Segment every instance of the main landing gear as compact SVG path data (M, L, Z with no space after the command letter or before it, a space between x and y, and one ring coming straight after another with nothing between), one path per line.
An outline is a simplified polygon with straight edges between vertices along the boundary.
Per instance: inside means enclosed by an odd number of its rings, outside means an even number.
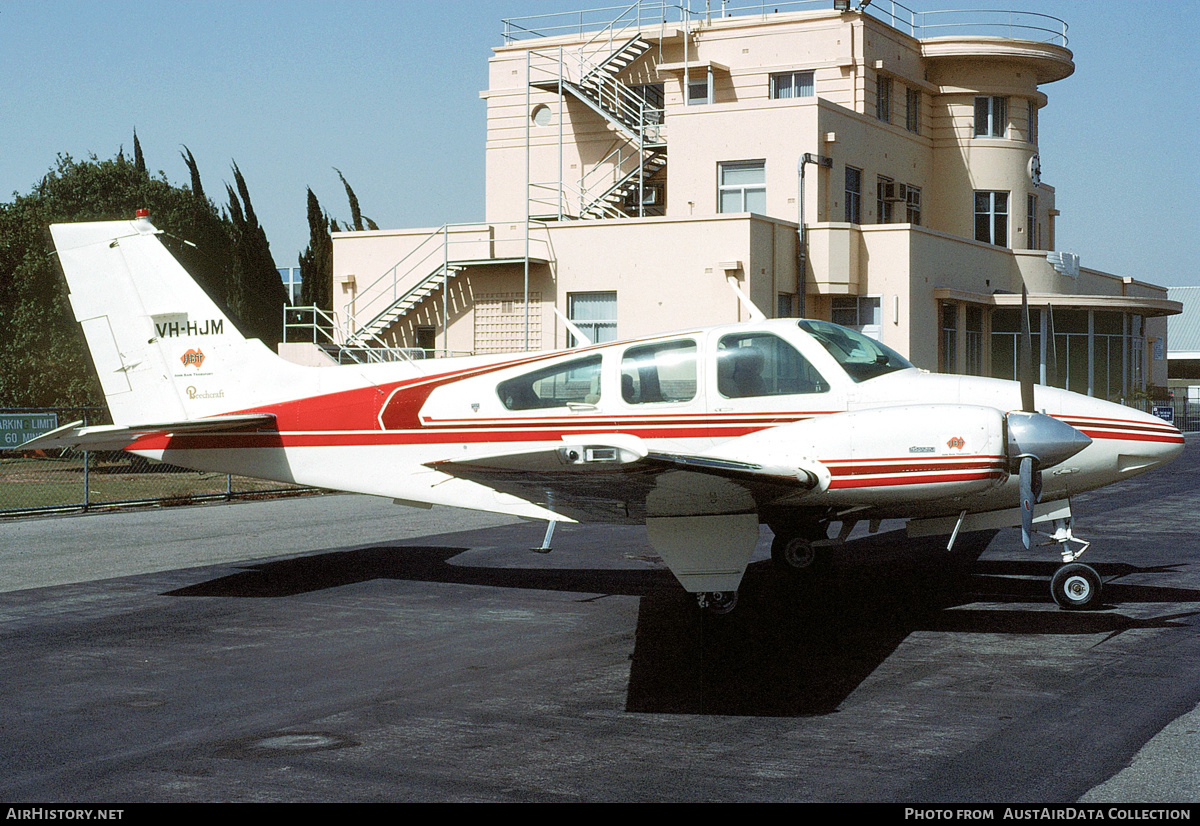
M771 549L772 562L778 570L791 577L801 578L824 569L828 564L831 543L828 538L826 524L810 524L787 529L783 528L776 530Z
M697 593L696 596L699 608L713 615L722 615L729 614L736 606L738 598L737 591L724 591L722 592L705 592Z
M1068 610L1084 610L1098 607L1101 603L1103 587L1100 575L1092 567L1075 561L1088 549L1090 543L1073 536L1071 529L1071 518L1054 520L1054 532L1048 535L1051 543L1057 543L1064 563L1051 578L1051 593L1054 600L1061 608ZM1071 543L1079 543L1079 550L1072 550Z

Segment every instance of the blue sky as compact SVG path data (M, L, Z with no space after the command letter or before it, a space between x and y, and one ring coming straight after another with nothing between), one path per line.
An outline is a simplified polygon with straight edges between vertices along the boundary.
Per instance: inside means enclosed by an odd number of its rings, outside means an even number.
M555 0L336 2L167 2L0 0L0 201L27 191L53 166L57 154L112 156L122 144L129 153L135 127L150 168L181 184L188 176L179 151L184 143L195 153L209 196L221 195L233 160L241 167L278 264L291 264L307 242L305 191L310 186L334 217L349 218L349 209L334 167L346 174L367 214L382 227L417 227L482 218L485 109L478 93L486 87L489 49L501 43L501 18L595 7L608 3ZM1057 188L1058 248L1079 253L1082 265L1165 285L1200 284L1200 66L1193 53L1200 36L1200 0L1163 3L1138 0L910 0L912 8L1001 8L1044 12L1065 19L1077 69L1072 77L1043 87L1050 100L1040 122L1043 180Z

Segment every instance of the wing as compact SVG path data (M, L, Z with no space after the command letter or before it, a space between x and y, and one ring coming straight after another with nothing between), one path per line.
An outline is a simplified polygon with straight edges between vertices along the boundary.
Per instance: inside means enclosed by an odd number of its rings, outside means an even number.
M16 450L71 448L79 448L89 450L120 450L147 436L186 433L220 433L240 431L250 429L275 428L275 417L271 414L247 414L243 415L219 416L204 419L130 426L105 425L95 426L83 426L83 421L77 421L36 437L18 446Z
M700 454L672 453L646 450L638 438L622 435L591 437L586 441L533 451L502 453L429 463L429 467L455 477L467 479L523 499L578 521L639 522L655 516L698 516L749 513L786 498L804 495L819 485L819 469L788 469Z

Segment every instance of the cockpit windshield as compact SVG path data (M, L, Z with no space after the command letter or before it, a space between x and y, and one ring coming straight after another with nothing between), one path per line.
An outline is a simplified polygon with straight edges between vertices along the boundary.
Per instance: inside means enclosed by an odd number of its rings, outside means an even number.
M894 351L880 343L854 330L828 322L812 320L799 320L798 326L823 345L855 382L862 382L888 373L914 367L911 363Z

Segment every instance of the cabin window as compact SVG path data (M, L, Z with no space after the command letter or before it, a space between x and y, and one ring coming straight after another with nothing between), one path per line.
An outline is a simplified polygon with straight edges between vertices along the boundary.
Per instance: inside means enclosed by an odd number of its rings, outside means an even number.
M564 407L574 404L596 405L599 401L601 393L600 374L602 358L598 355L549 367L501 382L496 389L500 398L507 410L525 410Z
M622 399L627 403L634 404L665 402L685 402L693 399L697 391L696 345L694 341L684 340L630 348L625 353L621 366Z
M827 392L829 386L811 364L787 342L774 335L765 333L747 333L724 336L720 341L717 356L718 390L724 398L741 398Z

